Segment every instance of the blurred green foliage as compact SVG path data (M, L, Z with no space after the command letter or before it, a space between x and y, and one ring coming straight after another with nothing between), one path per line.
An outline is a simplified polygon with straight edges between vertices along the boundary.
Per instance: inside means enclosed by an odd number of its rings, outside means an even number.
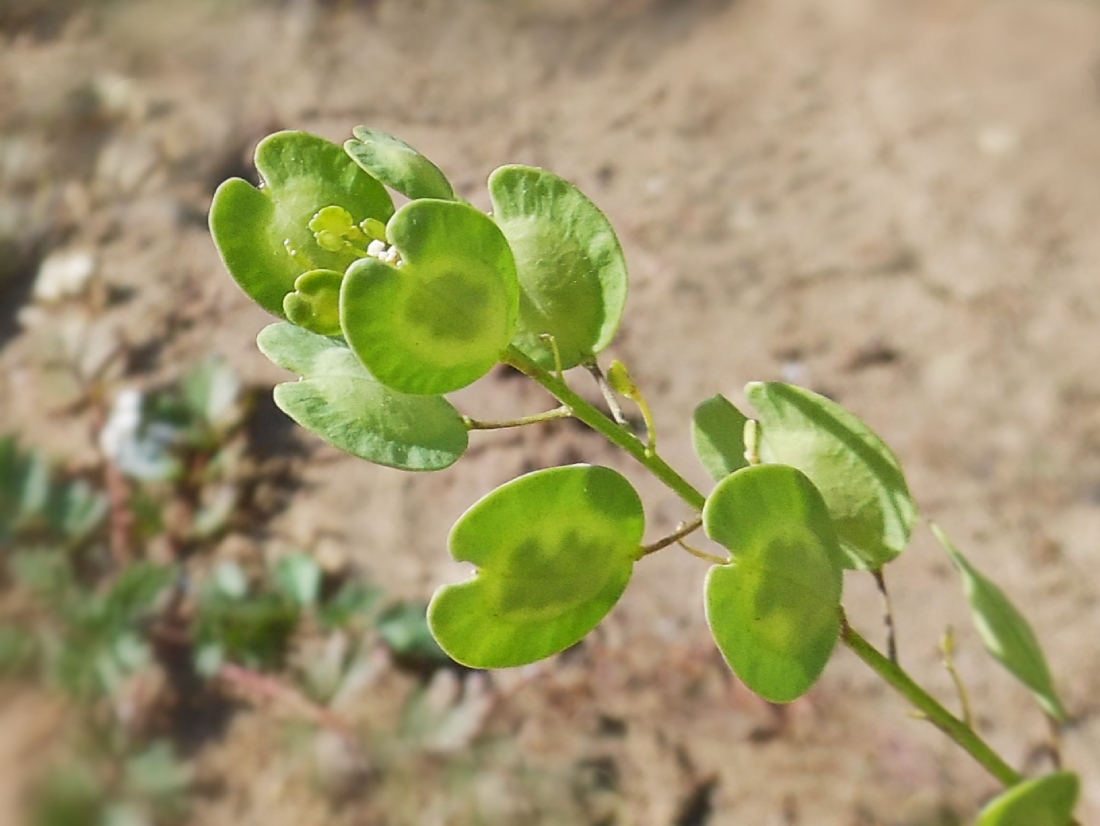
M423 603L395 601L351 571L327 573L309 553L296 552L256 566L218 556L217 540L236 524L247 522L244 470L248 441L242 436L250 410L248 389L223 362L204 360L177 382L146 392L124 391L116 397L99 438L106 465L76 477L54 466L41 452L21 448L14 436L0 437L0 678L27 680L69 698L77 723L70 753L40 782L32 804L32 826L151 826L178 821L185 813L191 770L177 755L154 711L166 714L176 668L168 667L166 652L185 653L186 671L214 686L226 662L292 679L316 702L330 700L357 659L384 645L399 659L440 666L450 662L430 637ZM121 518L129 530L130 547L120 556L111 522ZM111 471L126 479L125 498L109 497L105 480ZM331 638L341 643L337 647L299 644ZM151 550L158 541L173 552L167 559Z

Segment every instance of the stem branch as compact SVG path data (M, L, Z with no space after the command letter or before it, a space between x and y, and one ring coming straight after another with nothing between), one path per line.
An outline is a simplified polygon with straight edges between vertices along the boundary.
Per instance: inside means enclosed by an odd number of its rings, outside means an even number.
M642 546L639 550L637 557L639 559L651 554L680 541L702 526L702 518L699 517L689 523L681 523L675 532L650 545Z
M350 745L355 745L353 734L349 726L331 709L312 701L298 690L281 682L274 677L230 663L225 663L218 673L218 678L226 684L245 692L279 704L293 713L346 739Z
M560 418L566 418L572 415L571 409L564 405L557 408L528 416L502 421L483 421L474 419L468 416L463 416L463 421L468 430L483 430L502 429L525 426Z
M962 721L971 728L975 726L969 698L969 694L961 675L955 665L953 657L955 649L954 632L952 626L948 625L941 641L941 649L944 667L948 672L952 680L959 698Z
M655 453L650 453L647 447L635 436L619 426L569 387L564 380L544 369L514 346L510 346L506 352L503 361L536 381L573 412L575 417L602 435L609 441L622 449L634 458L696 511L701 511L705 502L705 497Z
M688 544L681 539L677 543L683 550L696 557L715 565L727 565L731 564L732 558L728 557L724 558L707 553Z
M953 715L917 683L897 664L886 657L860 635L843 618L842 625L842 638L845 644L883 680L926 716L928 720L968 753L993 776L1007 787L1022 782L1023 776L1009 765L965 723ZM572 390L563 380L544 369L512 345L506 352L503 360L540 384L564 405L573 411L573 415L629 454L696 511L701 511L706 500L704 496L635 436L625 430Z
M882 567L871 572L883 601L883 619L887 637L887 656L893 663L898 663L898 657L896 637L896 630L891 599L886 584Z
M620 406L598 363L594 362L584 365L596 382L607 404L613 418L617 424L623 427L629 426Z
M882 654L853 629L844 618L842 622L842 641L882 679L925 715L928 720L968 753L992 775L1007 787L1020 783L1024 778L1009 765L965 723L953 715L914 681L902 668Z

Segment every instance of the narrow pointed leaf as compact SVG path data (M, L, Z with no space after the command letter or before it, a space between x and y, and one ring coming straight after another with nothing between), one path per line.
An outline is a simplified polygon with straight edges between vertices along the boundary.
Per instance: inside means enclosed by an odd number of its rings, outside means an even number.
M104 621L121 628L133 622L138 617L152 610L154 602L172 583L178 577L178 573L173 567L156 565L148 562L137 562L124 568L113 583L110 590L102 599L100 607Z
M627 270L619 242L608 220L593 203L569 182L544 170L525 166L504 166L493 172L488 181L495 217L515 255L522 290L519 325L514 344L548 370L556 366L554 348L544 336L552 336L564 369L576 366L603 350L615 336L625 304L627 291Z
M752 691L772 702L790 702L805 693L817 680L831 656L840 634L840 603L842 588L842 553L825 504L810 480L797 469L781 465L759 465L738 470L718 484L706 502L702 519L708 536L731 551L731 563L712 567L706 577L706 617L715 639L729 666Z
M266 327L257 338L261 351L276 364L304 376L301 381L277 385L274 394L276 404L296 422L339 449L381 465L416 471L440 470L454 463L467 450L468 432L460 414L440 396L409 396L394 392L377 382L342 341L321 336L285 322Z
M531 663L564 650L584 638L616 604L628 584L644 529L644 514L639 497L627 480L613 470L596 466L576 465L532 472L500 487L471 507L455 525L450 536L450 552L456 560L473 563L478 569L472 580L439 588L429 606L428 619L433 633L445 651L458 662L477 668L501 668Z
M716 481L720 481L735 471L747 466L744 442L744 426L748 420L746 416L722 395L716 395L699 404L695 409L692 422L692 440L695 453L704 467Z
M281 558L276 562L273 573L274 582L284 594L293 600L300 608L307 609L313 607L319 600L324 573L316 560L305 553L294 553Z
M779 382L755 383L746 386L747 396L757 410L763 433L761 456L766 461L791 465L805 472L823 496L843 547L850 558L849 567L877 569L897 557L906 548L919 512L910 494L900 465L892 451L867 425L837 403L803 388Z
M519 300L519 288L513 256L504 237L491 219L467 204L437 200L418 200L405 205L390 221L386 233L403 260L399 268L372 257L359 260L346 272L340 296L340 322L350 347L379 382L402 393L431 395L458 390L486 374L498 361L514 334Z
M978 818L976 826L1071 826L1080 788L1080 781L1076 774L1066 771L1061 771L1023 782L1008 789L985 806Z
M444 174L428 159L408 144L386 133L363 126L353 128L354 139L347 141L344 145L346 153L364 170L379 181L413 200L424 198L456 200L453 189Z
M1040 644L1029 623L1009 600L1002 590L975 568L937 525L932 525L933 532L952 559L961 575L975 626L986 648L1012 675L1029 688L1044 711L1057 721L1064 722L1068 716L1054 686L1053 679Z
M246 294L274 315L284 316L283 298L292 291L298 276L311 269L329 269L342 272L359 256L350 250L332 251L319 246L308 223L324 207L337 206L347 211L355 223L370 218L385 221L394 213L391 199L383 186L353 163L340 146L308 133L286 131L267 136L256 148L255 164L264 181L260 189L239 178L228 179L216 190L210 210L210 230L225 266Z

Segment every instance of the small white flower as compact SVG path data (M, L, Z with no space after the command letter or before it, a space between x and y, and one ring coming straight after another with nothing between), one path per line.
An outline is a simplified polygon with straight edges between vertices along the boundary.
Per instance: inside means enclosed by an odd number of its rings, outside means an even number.
M118 461L126 445L133 441L141 424L143 397L141 392L132 389L120 391L116 397L108 418L98 437L99 446L104 455L113 461Z
M399 252L393 247L387 245L382 240L372 240L367 248L367 254L393 266L400 267L402 263Z

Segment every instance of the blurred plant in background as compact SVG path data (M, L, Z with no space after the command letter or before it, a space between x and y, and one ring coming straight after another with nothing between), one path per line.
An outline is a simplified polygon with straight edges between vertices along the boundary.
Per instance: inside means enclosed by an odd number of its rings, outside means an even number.
M453 665L427 631L424 602L395 600L351 569L326 571L308 552L292 552L273 560L228 558L217 549L227 531L248 526L256 470L249 454L250 391L223 362L213 359L198 364L176 382L145 392L125 390L116 395L99 436L105 467L74 476L8 435L0 443L0 678L32 684L67 698L68 748L33 794L31 822L37 826L138 826L178 821L185 813L194 773L172 737L187 726L197 700L229 709L237 695L284 703L312 724L335 731L357 750L360 738L327 705L382 650L397 663L426 676ZM447 738L460 717L477 728L483 713L455 715L453 702L438 710L417 714L405 738ZM424 706L423 695L414 694L411 708Z

